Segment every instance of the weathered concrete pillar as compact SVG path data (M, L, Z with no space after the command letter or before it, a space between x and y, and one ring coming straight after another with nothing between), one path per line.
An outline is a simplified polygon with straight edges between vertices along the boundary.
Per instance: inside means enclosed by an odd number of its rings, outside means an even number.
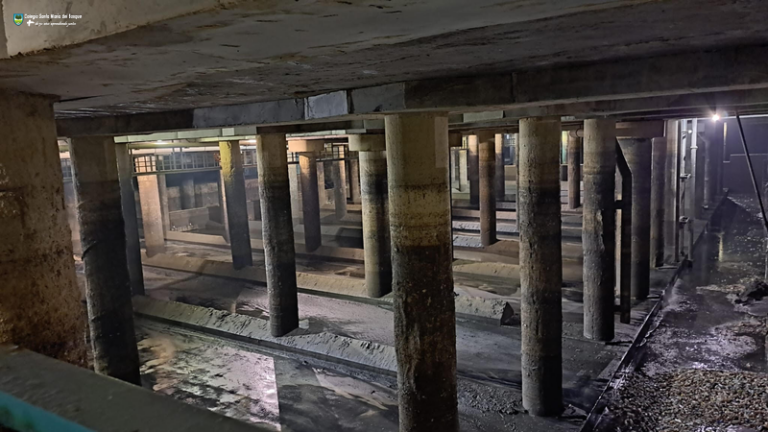
M468 136L467 167L467 174L469 183L470 195L470 204L473 208L479 206L479 165L478 142L478 136L474 134Z
M253 265L248 218L245 184L242 155L238 141L219 141L221 176L225 199L225 209L227 216L230 244L234 268L239 269Z
M504 201L505 197L505 175L503 151L503 134L495 134L495 183L496 201Z
M614 338L614 290L616 242L615 233L616 224L614 202L616 154L616 142L615 121L610 119L588 119L584 125L584 186L583 231L582 238L584 255L583 259L584 307L584 336L590 340L609 341ZM571 152L571 141L569 133L569 165Z
M479 177L479 185L480 229L481 244L484 246L489 246L497 242L496 217L496 211L495 172L496 166L495 135L490 132L481 132L476 135L478 143Z
M221 171L219 177L217 180L217 185L219 206L223 231L223 237L226 243L230 243L230 237L229 224L226 200L226 196L223 175Z
M398 364L398 391L400 406L400 431L459 431L457 404L455 307L453 291L450 198L448 179L448 116L425 113L397 115L387 115L385 119L389 189L394 299L395 341Z
M271 334L276 337L285 335L298 327L298 309L294 236L291 215L287 157L287 142L284 134L266 134L257 136L257 161L260 178L260 198L262 209L262 228L269 300L269 315Z
M520 147L518 221L520 236L520 254L522 354L521 361L523 406L532 416L553 416L562 412L562 356L561 352L562 314L561 298L562 278L560 197L559 171L561 130L559 118L548 117L544 118L529 118L520 120Z
M582 143L582 139L577 135L575 131L571 131L568 135L567 152L568 178L568 208L575 209L581 205L581 182L582 178L581 165ZM613 153L613 148L610 149Z
M86 295L94 368L97 373L113 377L137 385L141 385L138 351L135 338L131 297L131 283L127 261L125 231L122 216L122 206L115 145L112 137L72 138L70 148L72 159L74 181L79 199L78 208L86 283Z
M0 343L13 344L64 361L83 366L86 362L85 332L86 318L81 292L77 284L63 192L63 179L57 143L52 99L43 96L3 92L0 96L0 195L0 329Z
M191 209L196 208L195 189L195 184L193 174L188 174L183 178L180 193L181 191L181 203L182 209Z
M458 188L460 192L469 192L469 184L468 169L469 165L468 158L468 149L460 149L458 153L459 173L459 188Z
M653 266L660 267L664 265L665 246L664 235L664 213L665 215L664 200L667 154L667 140L663 137L652 138L652 167L651 206L651 226L650 230L651 240L651 258Z
M141 251L135 195L133 184L133 162L127 145L117 145L115 148L119 179L122 211L122 215L124 223L127 262L131 283L131 289L132 295L144 295L145 291L143 277L143 269L141 259Z
M346 216L347 212L346 174L346 168L344 159L333 162L334 201L335 205L336 217L339 220ZM341 157L345 157L342 146L340 149Z
M679 238L678 234L679 224L679 195L680 193L678 185L680 181L679 176L679 120L671 120L666 122L665 126L667 143L667 159L665 167L666 177L665 181L664 204L665 231L664 235L665 243L665 255L671 257L671 262L677 263L679 258Z
M322 240L320 210L317 168L317 154L324 149L324 145L321 141L301 140L292 140L289 144L289 151L295 153L299 153L300 177L300 184L302 200L302 216L304 231L305 245L308 251L312 252L316 250L321 246Z
M318 162L316 166L317 173L318 191L319 204L321 209L329 208L328 207L330 203L329 197L326 191L325 182L325 162Z
M350 149L359 152L361 186L362 198L362 217L365 273L366 285L369 297L378 298L392 292L392 265L390 249L390 231L388 209L387 165L384 135L352 135L349 142Z
M519 200L519 179L520 169L519 171L520 163L519 155L520 141L520 137L518 132L514 136L515 147L514 148L514 155L515 177L515 197L516 207Z
M65 176L63 193L64 195L66 212L68 223L71 233L71 237L73 249L73 253L77 256L82 255L82 250L80 238L80 230L79 223L77 219L77 210L78 200L74 185L74 180L67 181Z
M617 253L616 277L620 299L620 316L621 322L627 324L631 322L632 279L631 275L632 261L632 188L633 181L631 171L620 145L616 143L617 180L620 187L617 191L619 193L620 205L617 209L617 226L616 231L618 240Z
M165 252L165 240L163 226L163 218L158 181L158 176L154 175L143 175L137 177L141 209L144 239L147 256L151 257L157 254Z
M354 158L349 158L350 184L350 199L352 203L357 204L361 203L361 184L359 164L359 160Z
M168 199L166 179L166 174L157 174L158 186L161 208L163 231L164 235L171 230L170 217L168 205Z
M643 138L620 138L619 142L632 174L632 243L631 276L632 280L631 289L633 297L640 300L646 299L649 293L650 277L650 245L651 229L650 225L651 213L651 172L652 144L651 139Z
M724 133L724 121L706 121L704 141L704 145L698 147L703 148L705 152L704 181L704 207L711 207L716 204L716 200L721 191L720 179L720 175L723 159Z

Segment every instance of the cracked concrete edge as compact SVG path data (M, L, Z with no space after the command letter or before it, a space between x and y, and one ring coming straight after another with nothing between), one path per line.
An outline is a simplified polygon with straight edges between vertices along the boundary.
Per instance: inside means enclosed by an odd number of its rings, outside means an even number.
M397 363L394 347L332 334L324 332L312 333L304 329L297 329L285 336L279 338L271 336L268 321L244 315L176 302L158 300L137 295L133 300L134 311L138 315L191 328L251 342L265 347L282 349L311 356L323 360L333 361L391 375L397 372Z

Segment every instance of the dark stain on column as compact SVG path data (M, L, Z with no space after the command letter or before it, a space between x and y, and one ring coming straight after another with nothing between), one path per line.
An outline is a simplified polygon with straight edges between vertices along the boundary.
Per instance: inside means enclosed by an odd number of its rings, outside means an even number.
M116 145L116 151L122 208L122 212L125 230L127 261L133 295L144 295L145 291L143 277L143 269L141 259L141 249L138 228L137 210L132 176L133 172L133 162L128 149L128 145Z
M363 237L365 258L365 276L368 295L374 298L382 297L392 291L392 268L390 248L390 232L388 210L388 196L386 151L372 151L368 152L359 152L362 208Z
M448 116L421 113L385 116L386 131L394 298L395 342L398 363L399 431L430 431L455 432L459 430L457 403L455 310L453 286L450 211L450 194L448 182Z
M581 182L582 178L581 165L582 143L582 139L576 135L575 130L568 133L567 152L567 165L568 173L567 177L568 185L568 208L575 209L581 205Z
M86 295L94 368L97 373L113 377L137 385L141 385L138 351L135 338L131 297L131 282L128 269L120 187L118 175L115 146L112 137L90 137L72 139L71 152L75 185L79 200L78 209L86 282Z
M496 166L495 135L489 132L481 132L477 135L478 145L479 189L480 225L480 230L481 244L487 247L497 242L497 224L496 209L495 172Z

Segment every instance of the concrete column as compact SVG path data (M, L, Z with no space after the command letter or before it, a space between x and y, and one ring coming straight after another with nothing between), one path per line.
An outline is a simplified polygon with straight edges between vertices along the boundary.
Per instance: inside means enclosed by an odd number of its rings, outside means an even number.
M260 198L262 209L262 228L269 300L269 315L271 334L276 337L285 335L298 327L298 309L294 236L291 215L287 157L287 144L284 134L266 134L257 136L257 161L260 178Z
M72 159L74 184L79 198L78 207L86 282L86 295L94 368L97 373L113 377L137 385L141 385L138 351L135 338L131 297L131 283L127 261L125 231L122 216L122 206L115 145L112 137L72 138L70 148Z
M481 132L477 135L478 145L479 175L479 186L480 228L481 244L484 246L489 246L497 242L496 217L496 198L495 187L496 183L495 174L496 165L495 134L488 132Z
M470 205L474 208L479 205L479 165L478 142L478 136L474 134L468 136L467 168L470 194Z
M495 134L495 183L496 201L504 201L505 197L505 175L503 151L503 134Z
M347 215L346 172L345 161L340 160L334 162L333 167L334 195L334 199L336 214L336 218L340 220Z
M519 152L520 144L520 137L518 132L514 136L515 145L514 152L515 177L515 196L516 208L519 201L519 176L520 172L519 168L520 164Z
M145 291L143 277L143 269L141 259L141 251L135 195L133 184L133 163L127 145L116 145L116 160L118 168L122 211L122 215L124 223L127 262L131 283L131 289L132 295L144 295Z
M180 193L181 191L181 203L182 209L192 209L197 207L195 197L195 184L193 174L188 174L183 178Z
M632 174L632 230L631 289L633 297L640 300L646 299L649 293L650 275L650 247L651 191L651 170L652 148L651 139L643 138L621 138L619 142Z
M158 174L157 177L160 202L161 206L162 220L163 231L164 235L171 230L169 209L168 206L168 198L166 180L166 175L162 174Z
M225 200L225 209L227 216L230 244L234 268L239 269L253 265L248 218L245 184L242 155L238 141L219 141L221 174Z
M584 323L584 336L590 340L609 341L614 338L614 299L615 253L616 242L615 235L616 224L614 202L616 154L616 142L615 121L610 119L591 119L584 122L584 176L583 241ZM571 137L569 133L569 165L571 161Z
M633 181L631 171L620 145L616 144L617 164L617 182L620 187L618 191L621 206L617 208L617 226L616 231L618 239L617 252L616 278L620 297L620 321L627 324L631 322L632 279L631 275L632 261L632 187Z
M359 159L349 158L350 180L350 186L351 202L355 204L361 203L361 183L359 163Z
M582 178L581 165L582 139L572 130L568 135L567 152L568 178L568 208L575 209L581 205L581 182ZM613 146L610 153L614 153Z
M664 244L664 216L665 212L664 203L667 152L667 141L665 137L652 138L652 175L651 198L651 225L650 229L651 241L651 262L654 267L660 267L664 265L664 257L665 253Z
M392 291L392 266L390 248L390 231L388 209L387 163L385 148L385 137L381 135L355 135L350 137L350 149L359 152L361 186L362 198L362 219L365 260L365 276L368 295L373 298L379 298Z
M425 113L386 115L385 120L389 190L394 300L395 342L398 364L398 383L400 431L429 431L454 432L459 430L457 406L455 310L453 293L450 199L448 180L448 116Z
M460 192L468 192L469 188L468 169L469 164L468 161L468 149L460 149L458 154L459 172L459 188L458 188Z
M704 143L705 154L704 195L704 207L711 207L715 205L717 197L721 193L720 178L720 173L723 161L724 121L706 121Z
M0 343L16 345L64 361L84 366L86 362L85 332L86 320L85 310L81 303L82 296L76 280L71 241L63 195L63 179L58 151L52 98L18 93L2 93L0 97L0 214L0 303Z
M666 175L665 183L664 204L665 231L664 236L666 246L666 250L665 254L671 258L673 263L678 262L679 254L679 238L678 234L679 220L679 169L679 147L678 143L679 133L679 120L671 120L666 122L667 158L665 169Z
M302 200L302 216L304 231L305 245L308 251L312 252L318 249L322 242L320 210L318 179L317 168L317 154L324 149L324 145L321 141L301 140L292 140L289 144L289 151L295 153L299 154L300 176L300 184Z
M144 238L146 252L149 257L165 252L165 241L163 227L163 219L158 180L158 176L154 175L143 175L137 177L141 208Z
M321 209L327 208L329 203L328 195L327 195L325 187L325 162L318 162L316 166L317 174L318 190L319 204Z
M226 200L226 196L224 184L223 174L220 172L219 178L217 179L217 183L219 206L223 231L223 237L226 243L230 243L230 237L229 224Z
M521 119L520 124L520 146L518 222L520 235L520 253L522 354L521 358L523 406L532 416L554 416L562 412L562 308L561 304L562 274L559 163L560 159L561 124L558 117Z

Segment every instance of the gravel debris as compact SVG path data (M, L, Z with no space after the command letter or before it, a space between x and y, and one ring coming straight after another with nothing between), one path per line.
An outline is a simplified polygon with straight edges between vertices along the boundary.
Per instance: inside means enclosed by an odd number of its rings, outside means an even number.
M610 417L618 421L615 431L677 431L718 432L732 431L736 428L746 428L758 431L768 431L768 375L748 372L732 372L692 369L683 369L650 377L640 374L633 374L618 392L617 398L609 407Z

